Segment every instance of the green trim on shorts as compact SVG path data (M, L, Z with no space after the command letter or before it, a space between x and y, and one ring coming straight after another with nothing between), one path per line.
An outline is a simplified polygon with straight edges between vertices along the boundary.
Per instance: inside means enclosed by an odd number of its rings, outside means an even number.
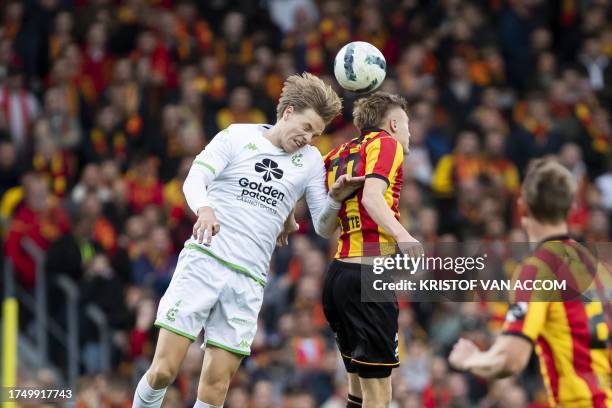
M262 286L265 287L266 281L259 277L254 274L247 269L239 265L234 264L227 261L219 257L206 249L199 246L191 243L192 244L186 244L185 248L189 249L193 249L201 252L207 255L229 268L242 273L253 279Z
M213 340L207 340L206 343L216 347L220 348L229 352L243 356L250 356L251 353L249 352L244 351L232 348L224 345Z
M199 160L195 160L194 159L193 164L197 164L202 166L210 170L213 174L214 175L216 175L216 171L215 171L214 167L213 167L207 163Z
M179 335L188 339L192 342L196 340L196 337L191 335L172 327L165 324L157 320L154 322L154 326L156 327L165 329L175 334Z

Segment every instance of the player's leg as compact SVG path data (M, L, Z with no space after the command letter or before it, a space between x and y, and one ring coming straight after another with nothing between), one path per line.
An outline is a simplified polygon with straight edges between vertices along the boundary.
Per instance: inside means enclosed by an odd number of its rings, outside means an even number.
M348 393L347 408L359 408L363 406L363 397L359 375L355 371L354 373L348 372Z
M394 292L390 293L380 302L362 302L361 297L362 273L363 265L341 262L337 262L341 271L339 275L342 279L334 284L333 298L336 303L336 312L339 323L336 333L338 341L348 373L352 371L358 373L362 402L362 407L387 407L391 396L391 386L390 377L392 369L399 365L397 353L398 307ZM350 357L350 365L345 361Z
M242 360L243 356L225 350L221 348L210 345L206 347L202 369L199 383L197 396L198 400L194 407L200 408L221 407L224 403L231 379L239 367Z
M135 392L133 406L138 408L143 407L159 407L162 402L166 387L173 382L184 358L190 343L194 341L201 330L218 298L226 279L224 275L218 275L211 258L196 251L184 249L179 256L177 266L171 282L166 292L160 301L155 323L160 329L160 333L152 364L150 368L140 381Z
M363 397L362 408L386 408L390 405L392 388L391 387L391 378L390 375L385 378L365 378L359 377L362 393L363 391Z
M399 365L398 354L398 342L397 329L398 307L396 302L362 303L361 333L363 340L359 348L360 352L353 353L353 362L357 368L363 398L362 407L367 408L381 408L389 406L392 391L391 378L392 369Z
M133 404L133 408L149 408L160 407L164 397L167 388L175 379L190 344L191 340L183 336L178 335L165 329L161 329L152 363L149 369L141 379L136 389Z
M198 401L195 407L208 407L222 406L227 393L230 381L240 365L241 360L246 356L250 355L250 348L257 330L257 320L263 299L263 286L243 273L232 270L220 264L220 267L226 269L219 272L228 275L228 280L220 294L218 302L212 311L206 324L205 333L205 355L198 390Z
M336 337L336 342L346 369L348 378L348 385L347 408L357 408L361 407L362 395L361 387L357 371L357 368L350 357L355 347L354 341L356 338L355 333L351 331L352 325L344 318L347 305L347 301L351 295L357 296L348 292L351 285L347 286L347 277L350 282L350 276L343 275L341 268L342 263L334 261L330 266L327 272L322 294L322 302L324 313L329 324Z

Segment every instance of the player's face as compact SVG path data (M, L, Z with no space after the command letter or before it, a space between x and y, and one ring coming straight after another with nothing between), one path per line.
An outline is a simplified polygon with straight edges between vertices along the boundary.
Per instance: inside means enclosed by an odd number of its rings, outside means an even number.
M410 132L409 127L409 120L408 116L404 110L398 107L390 111L387 119L388 119L390 125L389 128L393 131L393 135L403 147L404 154L408 154L409 152Z
M297 111L291 106L286 109L280 122L282 131L281 148L289 153L293 153L303 146L310 143L313 138L321 134L325 128L325 124L321 117L312 109L307 109L300 112Z

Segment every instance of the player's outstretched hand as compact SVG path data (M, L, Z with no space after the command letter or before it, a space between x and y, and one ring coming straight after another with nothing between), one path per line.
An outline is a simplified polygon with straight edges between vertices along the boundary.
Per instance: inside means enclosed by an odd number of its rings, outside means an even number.
M339 177L334 183L331 188L329 192L330 197L339 202L342 202L354 192L363 186L365 180L365 176L352 176L349 174L344 174Z
M450 366L458 370L462 370L463 371L469 369L469 365L468 362L469 358L480 352L479 351L478 347L470 340L464 338L460 338L454 346L448 358Z
M199 244L210 245L213 236L219 232L220 226L213 209L210 207L202 207L198 209L198 218L193 228L193 236Z
M288 245L288 239L291 234L299 230L299 225L296 221L294 215L294 210L292 210L284 224L283 229L280 234L277 238L276 244L281 247L287 245Z

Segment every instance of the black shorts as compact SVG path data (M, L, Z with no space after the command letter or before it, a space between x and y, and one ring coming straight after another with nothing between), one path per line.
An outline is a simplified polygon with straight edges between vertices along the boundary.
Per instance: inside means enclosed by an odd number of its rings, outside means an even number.
M335 260L330 266L326 277L323 292L323 306L325 315L335 335L347 372L356 373L363 378L386 378L391 374L391 370L399 365L397 352L398 348L398 305L394 295L390 302L361 302L361 269L367 267L360 264L343 262Z

